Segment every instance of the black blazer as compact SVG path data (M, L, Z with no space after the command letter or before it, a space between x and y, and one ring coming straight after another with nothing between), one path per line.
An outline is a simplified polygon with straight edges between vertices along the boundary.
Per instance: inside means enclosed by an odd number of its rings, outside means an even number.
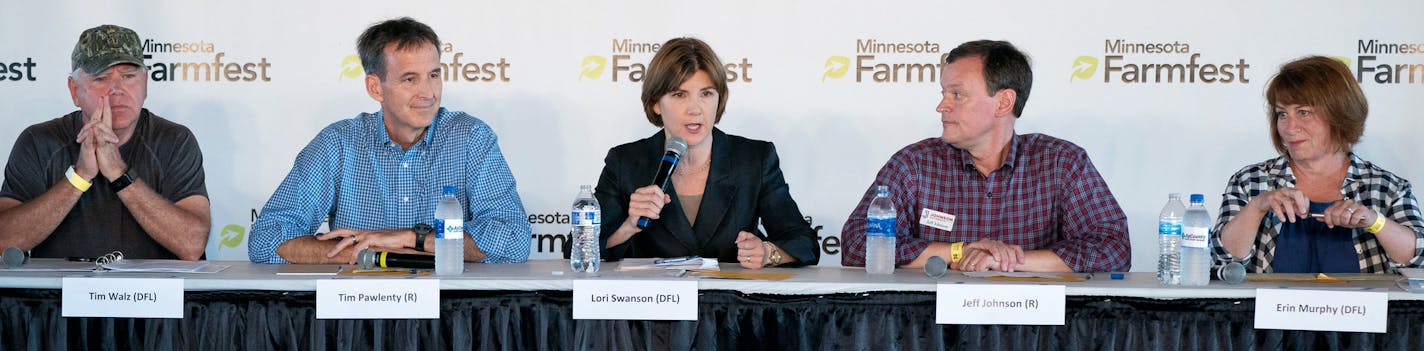
M626 211L630 196L636 189L651 184L665 150L665 133L661 131L647 138L615 147L609 151L595 193L600 203L602 216L600 245L604 247L603 258L612 262L624 258L674 257L694 255L718 259L722 262L738 262L735 241L740 231L748 231L780 248L785 256L795 257L798 262L789 266L814 265L820 260L816 237L791 197L779 166L779 160L772 143L728 135L714 127L709 175L695 226L690 225L673 185L669 184L668 194L673 202L664 206L659 219L652 221L647 228L616 247L607 247L607 241L629 216ZM759 219L766 232L757 227Z

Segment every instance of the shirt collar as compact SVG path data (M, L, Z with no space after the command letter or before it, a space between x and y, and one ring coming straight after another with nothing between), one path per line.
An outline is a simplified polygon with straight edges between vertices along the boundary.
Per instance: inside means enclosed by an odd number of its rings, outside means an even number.
M1277 187L1294 187L1296 181L1292 170L1289 166L1289 158L1283 155L1278 157L1268 166L1267 173L1273 175ZM1363 175L1361 173L1366 166L1365 161L1352 152L1348 154L1350 162L1344 181L1341 186L1342 192L1348 193L1362 182Z
M399 147L399 144L392 139L385 127L383 111L378 111L373 114L366 114L371 117L367 121L375 131L372 141L376 147ZM437 126L441 125L448 115L447 108L440 107L433 119L431 124L427 128L420 141L411 147L414 148L421 147L424 145L428 145L432 142L434 131L438 130Z
M1018 148L1020 139L1019 135L1015 132L1011 136L1007 152L1002 164L995 168L996 170L1004 167L1015 168L1019 152ZM951 160L956 161L966 167L974 167L974 161L972 156L967 150L956 148L946 142L941 143L949 148Z

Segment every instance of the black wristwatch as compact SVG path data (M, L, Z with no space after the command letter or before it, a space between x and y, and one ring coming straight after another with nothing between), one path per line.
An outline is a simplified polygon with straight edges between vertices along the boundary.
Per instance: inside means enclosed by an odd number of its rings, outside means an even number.
M426 251L424 247L424 243L426 236L434 232L434 228L427 224L421 223L415 225L412 229L415 234L415 241L414 250L423 252Z
M116 194L132 184L134 180L126 170L122 176L110 182L110 188L112 192Z

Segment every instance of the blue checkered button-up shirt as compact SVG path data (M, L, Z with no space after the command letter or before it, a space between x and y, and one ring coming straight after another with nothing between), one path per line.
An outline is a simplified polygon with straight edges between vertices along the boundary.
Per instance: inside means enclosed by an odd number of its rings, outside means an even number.
M406 151L391 139L384 126L382 113L363 113L353 118L334 123L322 130L298 155L293 168L264 207L252 229L249 241L249 257L255 263L287 263L275 251L280 244L303 235L312 235L327 217L331 217L331 228L370 230L410 228L417 223L432 223L442 186L451 185L458 187L458 197L465 211L465 233L487 256L485 263L512 263L525 261L530 253L530 228L510 170L497 144L496 135L484 122L463 112L454 112L441 108L421 140Z

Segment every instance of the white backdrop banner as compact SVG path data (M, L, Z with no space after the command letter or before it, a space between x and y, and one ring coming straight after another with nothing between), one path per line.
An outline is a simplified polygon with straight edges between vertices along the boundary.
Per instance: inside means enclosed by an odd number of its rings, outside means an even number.
M1043 132L1071 141L1087 150L1130 219L1134 271L1154 270L1156 216L1169 192L1203 193L1214 209L1228 176L1243 166L1276 156L1269 140L1264 84L1282 63L1307 54L1329 55L1348 62L1363 86L1372 110L1358 154L1408 179L1424 180L1420 138L1424 119L1424 27L1417 23L1424 1L1199 1L1181 4L1146 4L1134 1L1053 2L867 1L494 1L49 1L7 3L0 17L0 154L7 155L21 129L75 111L66 89L70 52L81 30L108 22L132 28L143 37L152 71L147 109L191 128L203 146L213 225L207 252L210 259L246 259L246 235L258 211L290 169L297 153L324 125L380 108L364 93L354 41L364 27L384 19L409 15L434 27L444 42L444 106L480 117L496 130L533 226L534 259L557 257L569 230L568 211L579 185L596 183L607 148L655 133L641 112L639 91L645 65L661 43L675 36L698 36L721 54L732 81L723 131L776 143L792 194L819 233L824 265L840 265L840 227L891 153L915 141L938 135L938 58L961 42L979 39L1008 39L1030 55L1036 80L1018 128L1020 133Z

